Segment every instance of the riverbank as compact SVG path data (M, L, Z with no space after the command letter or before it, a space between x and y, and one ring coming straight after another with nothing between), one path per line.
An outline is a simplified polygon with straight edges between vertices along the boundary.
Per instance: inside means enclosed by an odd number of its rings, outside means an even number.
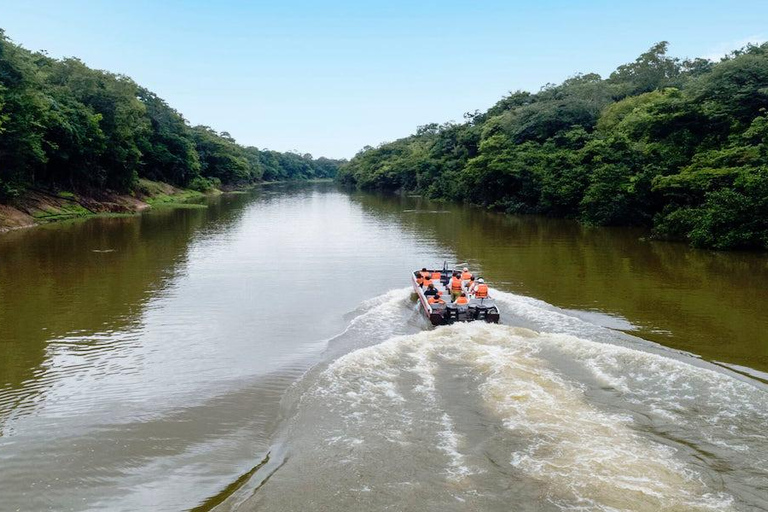
M245 185L223 185L219 188L213 188L204 192L176 187L163 182L140 179L134 192L127 194L122 194L106 190L70 192L41 189L29 189L20 197L5 204L0 203L0 234L14 230L33 227L54 222L97 216L137 214L152 208L188 206L193 205L195 201L207 196L242 193L259 186L287 183L331 183L335 181L331 177L306 180L280 180L266 181Z
M12 230L27 228L58 221L101 215L124 214L134 214L156 207L183 204L210 195L222 194L221 190L215 189L205 192L179 188L165 183L142 179L132 194L122 194L110 191L57 191L42 189L29 189L20 197L0 206L0 233Z

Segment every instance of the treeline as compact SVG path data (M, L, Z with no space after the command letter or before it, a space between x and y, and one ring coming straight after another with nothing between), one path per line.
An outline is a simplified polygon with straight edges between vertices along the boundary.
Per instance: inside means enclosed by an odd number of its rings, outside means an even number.
M221 185L238 185L264 181L334 177L341 161L241 146L226 132L219 133L205 126L192 126L162 99L126 76L92 69L75 58L57 60L40 53L34 53L12 43L0 29L0 200L16 197L29 187L76 189L89 188L131 191L140 177L202 190Z
M536 94L520 91L510 94L487 111L465 115L465 123L421 126L414 135L372 148L367 146L339 170L338 180L361 188L415 191L434 198L448 198L511 213L528 213L575 218L593 225L640 225L652 227L656 238L685 240L697 247L768 249L768 44L747 46L714 63L704 59L682 60L667 56L667 42L662 42L604 79L596 74L577 75L559 85L547 84Z

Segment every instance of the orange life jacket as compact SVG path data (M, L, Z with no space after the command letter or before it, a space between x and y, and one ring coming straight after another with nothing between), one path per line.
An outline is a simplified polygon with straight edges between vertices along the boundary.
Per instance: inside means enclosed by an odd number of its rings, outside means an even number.
M439 280L441 276L440 272L436 272L438 271L432 273L431 278L434 280Z
M468 301L467 297L458 297L455 302L457 303L455 304L467 304L468 302Z
M475 289L475 296L478 298L487 298L488 296L488 286L485 284L478 284Z
M462 288L462 283L461 279L454 277L451 280L451 289L455 291L460 291Z
M436 296L432 296L428 299L428 303L431 304L439 303L440 304L444 304L445 302L444 300Z
M428 287L429 284L432 284L431 279L431 277L427 276L425 278L424 276L422 283L424 287Z
M468 281L472 276L473 275L469 272L463 272L461 276L461 279L464 281Z

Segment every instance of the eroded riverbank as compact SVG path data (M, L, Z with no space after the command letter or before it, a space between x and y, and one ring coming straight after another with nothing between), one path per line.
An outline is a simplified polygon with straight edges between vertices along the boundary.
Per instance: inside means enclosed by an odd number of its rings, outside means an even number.
M125 215L140 213L153 207L183 204L202 199L208 195L220 195L219 189L205 193L193 190L177 188L165 183L140 180L137 190L131 194L123 194L110 191L69 192L34 188L25 191L23 195L4 204L0 204L0 233L68 220L89 218L94 216Z

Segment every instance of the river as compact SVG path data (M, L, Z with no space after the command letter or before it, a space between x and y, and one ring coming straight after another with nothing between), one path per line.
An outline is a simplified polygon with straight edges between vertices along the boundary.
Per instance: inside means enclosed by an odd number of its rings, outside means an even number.
M347 193L328 183L266 186L253 192L210 198L203 204L157 210L138 216L93 219L0 234L0 510L440 510L768 510L768 258L763 254L696 251L679 244L648 241L643 230L587 228L572 221L502 215L410 197ZM485 277L501 307L502 325L465 324L433 329L421 316L407 286L409 270L446 261L465 263Z

